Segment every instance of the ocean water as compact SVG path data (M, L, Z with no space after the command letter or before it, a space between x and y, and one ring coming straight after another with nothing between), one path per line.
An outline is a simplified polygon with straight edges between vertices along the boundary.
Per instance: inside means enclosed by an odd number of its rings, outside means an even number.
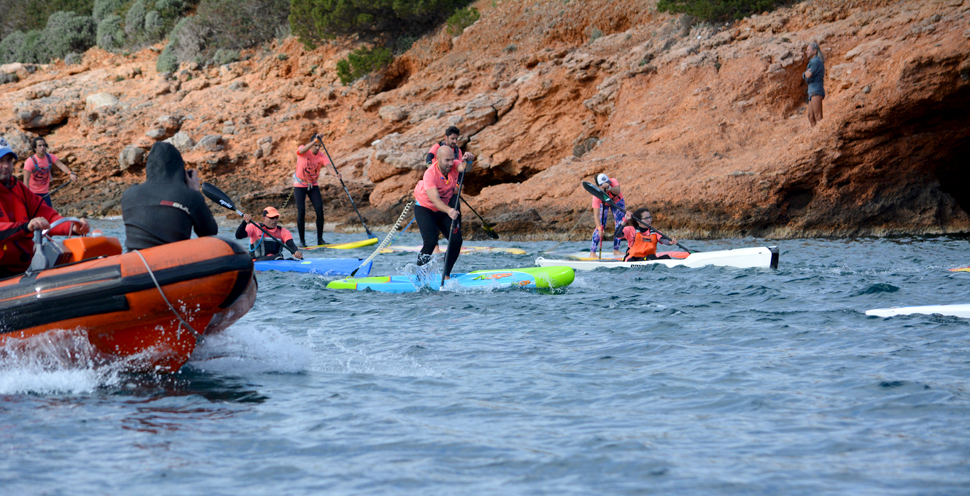
M327 291L328 277L263 272L254 309L225 333L210 337L178 375L131 375L113 366L70 362L56 346L27 355L7 354L0 364L0 494L78 495L230 494L234 495L489 494L514 495L573 494L970 495L970 320L936 316L866 317L867 308L970 302L970 273L946 271L970 264L967 238L842 239L682 241L694 250L707 250L776 244L782 253L778 270L653 268L580 272L572 285L555 295L512 290L397 295ZM455 271L531 266L538 253L557 243L465 242L469 245L495 244L526 249L527 255L471 254L460 257ZM414 253L380 254L372 275L399 273ZM312 256L368 256L372 247L345 252L315 252ZM96 222L108 235L123 235L118 220ZM357 240L360 234L327 234L331 242ZM585 249L587 242L571 242L556 250L570 252ZM405 233L398 244L419 244L418 234Z

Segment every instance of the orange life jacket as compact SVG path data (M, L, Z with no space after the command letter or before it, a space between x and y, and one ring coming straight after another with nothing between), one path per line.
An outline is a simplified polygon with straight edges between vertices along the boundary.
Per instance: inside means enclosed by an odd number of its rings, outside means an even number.
M648 233L644 233L637 231L634 237L634 242L629 246L628 258L643 258L651 255L655 255L660 236L658 233L650 231Z

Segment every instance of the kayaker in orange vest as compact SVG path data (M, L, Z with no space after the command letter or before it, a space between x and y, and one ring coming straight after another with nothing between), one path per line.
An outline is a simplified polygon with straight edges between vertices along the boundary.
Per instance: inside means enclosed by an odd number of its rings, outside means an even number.
M243 215L243 221L237 229L235 235L236 239L245 239L248 235L250 242L250 253L254 261L271 260L283 260L283 248L277 240L281 241L293 251L294 258L298 260L304 259L302 253L297 247L290 232L278 224L281 215L276 208L269 206L262 211L263 219L262 225L272 237L268 236L255 225L251 223L252 217L249 213Z
M627 240L628 247L624 261L628 262L661 259L670 259L669 255L656 255L657 244L676 245L678 240L665 237L650 227L653 221L651 212L646 208L640 208L632 213L628 212L623 223L622 238ZM635 218L640 221L639 226L633 219Z
M32 192L13 175L14 167L17 157L5 139L0 136L0 278L23 273L29 267L34 252L33 231L49 229L51 223L62 218L54 209L46 204L42 198ZM47 233L52 235L87 234L91 229L86 219L81 219L79 223L72 222L62 224Z

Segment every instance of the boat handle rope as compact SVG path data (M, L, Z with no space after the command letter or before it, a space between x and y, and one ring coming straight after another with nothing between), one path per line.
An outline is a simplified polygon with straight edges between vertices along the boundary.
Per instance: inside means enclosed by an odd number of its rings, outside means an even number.
M361 268L376 257L380 252L383 249L389 244L393 236L400 227L402 223L413 204L413 201L409 201L394 225L373 253L362 262L358 268L353 271L351 275L352 277Z
M164 293L147 261L139 251L140 250L133 250L142 260L151 278L163 299L180 323L179 328L183 325L190 331L195 338L197 344L204 344L204 338L186 321L180 316L169 301Z

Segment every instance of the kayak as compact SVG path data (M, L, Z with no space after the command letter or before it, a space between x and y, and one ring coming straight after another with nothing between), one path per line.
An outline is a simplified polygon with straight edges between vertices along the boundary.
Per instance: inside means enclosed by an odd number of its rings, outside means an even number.
M256 271L298 272L319 275L349 275L360 266L363 260L356 258L309 258L302 260L281 260L259 261L254 262L254 267ZM369 261L356 273L362 276L369 275L373 262Z
M885 308L867 310L866 315L888 318L889 317L915 314L932 315L939 314L939 315L960 317L965 318L970 318L970 304L953 304L951 305L937 305Z
M118 238L83 237L68 239L59 244L80 257L81 261L0 280L0 347L29 350L36 346L47 347L52 343L69 354L73 339L58 339L59 334L68 333L85 339L94 349L92 359L120 361L133 370L152 372L174 372L187 362L202 336L223 330L248 312L254 303L256 294L252 262L247 251L235 243L215 237L196 238L122 254ZM111 250L103 249L110 243Z
M611 250L609 253L604 251L601 258L598 253L596 257L590 257L588 252L579 252L571 254L561 255L571 259L585 261L623 261L624 255L618 256L613 255ZM673 258L686 258L689 254L688 252L676 251L667 251L665 252L658 252L659 255L667 255ZM550 253L550 255L555 255L554 253Z
M553 267L539 268L526 268L495 270L483 270L462 274L453 274L450 280L446 281L444 290L459 290L467 288L490 289L497 288L552 289L567 286L574 281L574 270L567 267ZM397 275L380 277L350 278L331 282L327 285L328 289L340 289L361 291L369 289L374 291L392 293L404 293L415 292L425 287L418 282L414 276ZM425 286L430 290L440 290L440 281L435 278Z
M379 240L376 238L369 238L353 242L333 244L328 244L309 246L304 249L311 250L323 248L330 249L353 249L376 244Z
M639 267L655 265L694 267L701 267L710 265L743 268L771 268L776 269L778 265L779 252L777 246L772 246L704 252L695 252L684 258L678 258L629 262L624 262L620 260L561 260L538 258L535 263L538 267L565 266L578 270L593 270L599 268L624 268Z
M462 245L460 252L461 254L488 253L527 254L525 250L519 248L501 247L477 246L468 246ZM380 253L403 252L419 252L423 246L391 246L381 250ZM443 252L447 249L447 244L438 248Z

